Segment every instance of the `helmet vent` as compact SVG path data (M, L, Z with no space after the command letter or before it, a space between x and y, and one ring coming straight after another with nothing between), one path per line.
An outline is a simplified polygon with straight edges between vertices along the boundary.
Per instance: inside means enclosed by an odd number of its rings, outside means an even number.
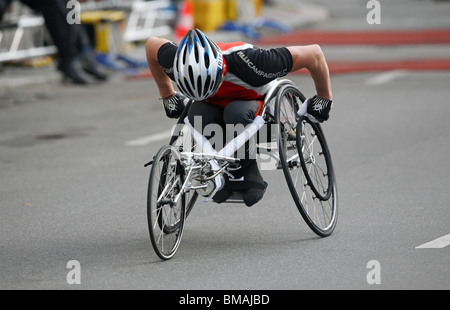
M198 36L200 43L204 49L205 47L206 49L206 43L202 35L201 34L199 35Z
M205 82L205 87L203 96L204 95L206 95L206 93L210 90L211 82L211 76L208 76Z
M205 66L208 70L210 66L210 61L207 53L205 51L204 56Z
M202 80L200 76L199 76L197 80L197 88L198 96L201 97L202 97L203 93L202 95Z
M218 53L217 50L219 49L217 45L212 41L208 38L207 39L211 47L211 49L214 55L214 58L217 58Z
M199 54L199 50L197 44L194 44L194 53L196 62L199 63L199 57L200 59Z
M187 48L184 50L183 57L183 65L185 65L187 60L187 53L188 49Z
M193 70L192 66L189 66L188 70L189 74L189 78L192 86L193 84L194 88L196 84L195 81L193 71Z
M186 88L187 94L191 97L195 97L192 91L192 90L189 85L188 81L187 81L185 77L184 82L184 84Z

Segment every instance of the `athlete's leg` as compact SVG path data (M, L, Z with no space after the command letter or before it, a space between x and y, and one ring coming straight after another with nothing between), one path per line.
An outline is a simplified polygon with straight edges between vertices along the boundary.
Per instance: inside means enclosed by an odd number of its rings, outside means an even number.
M234 101L225 106L223 118L226 127L227 135L227 142L231 140L244 131L245 127L253 122L256 116L256 114L259 108L259 103L256 101ZM256 159L256 138L252 137L245 146L245 147L237 152L237 157L243 160L247 160Z
M223 148L225 134L223 128L224 127L223 120L223 108L217 105L204 101L200 101L198 102L194 102L191 106L188 113L188 118L190 123L196 130L204 135L208 139L209 139L213 147L218 151Z
M265 192L265 183L257 165L256 158L256 137L252 137L242 150L238 150L237 154L241 161L241 169L234 172L234 173L237 178L244 177L244 181L239 183L235 183L237 187L244 191L244 201L247 206L251 206L261 200ZM228 104L224 110L224 121L227 127L227 134L232 139L243 131L245 127L253 122L259 109L259 103L256 101L235 101Z

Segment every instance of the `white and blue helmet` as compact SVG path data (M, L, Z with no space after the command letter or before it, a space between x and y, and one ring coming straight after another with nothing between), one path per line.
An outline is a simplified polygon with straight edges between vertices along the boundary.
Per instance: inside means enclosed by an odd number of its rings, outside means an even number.
M180 91L186 96L195 101L201 101L209 97L215 93L222 82L223 76L223 56L219 47L203 33L199 29L189 30L179 45L174 62L174 73L175 81Z

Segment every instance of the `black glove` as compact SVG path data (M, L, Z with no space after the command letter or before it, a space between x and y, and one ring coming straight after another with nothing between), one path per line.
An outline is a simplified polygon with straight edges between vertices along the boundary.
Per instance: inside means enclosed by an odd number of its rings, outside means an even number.
M307 100L301 107L298 113L299 115L306 116L313 122L317 123L321 123L329 119L329 113L332 107L332 100L320 98L316 95L315 96Z
M186 97L182 94L177 92L173 95L167 98L161 99L163 100L163 104L167 117L172 118L179 118L181 115L185 107L185 105L189 102L189 98Z

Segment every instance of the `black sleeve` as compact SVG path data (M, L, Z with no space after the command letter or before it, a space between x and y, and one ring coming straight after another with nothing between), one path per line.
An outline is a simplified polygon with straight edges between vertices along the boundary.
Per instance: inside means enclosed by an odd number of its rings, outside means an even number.
M161 66L166 74L168 75L171 80L174 80L173 67L173 65L176 54L178 48L175 44L171 42L166 42L168 43L163 44L160 48L157 55L158 61Z
M227 60L228 70L249 84L256 87L264 85L280 77L286 76L292 70L293 62L292 56L289 50L283 46L279 48L266 49L258 48L251 48L234 53L231 54L229 60Z

